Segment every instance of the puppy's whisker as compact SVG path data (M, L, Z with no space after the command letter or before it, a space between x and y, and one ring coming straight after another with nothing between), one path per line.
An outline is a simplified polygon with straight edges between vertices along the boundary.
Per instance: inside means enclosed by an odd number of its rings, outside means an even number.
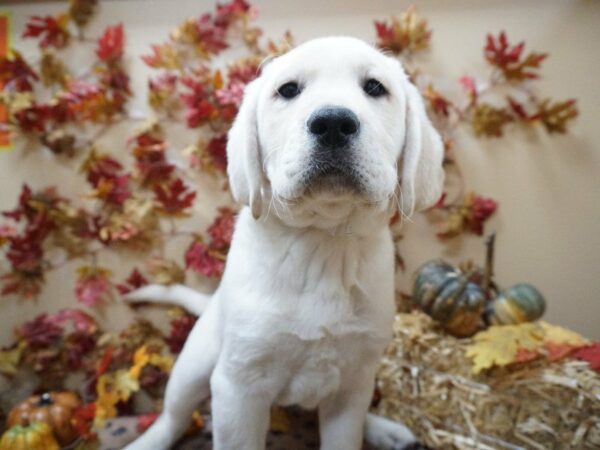
M265 217L265 221L266 220L269 218L271 209L273 202L273 198L271 195L271 199L270 197L268 206L267 210L267 213Z
M399 211L401 225L405 222L413 223L411 216L406 215L403 210L402 205L403 207L403 195L399 180L396 180L396 188L392 194Z
M286 206L282 204L278 196L274 195L272 197L273 210L274 209L276 215L279 219L283 219L283 217L280 212L277 206L278 202L281 206L285 207Z

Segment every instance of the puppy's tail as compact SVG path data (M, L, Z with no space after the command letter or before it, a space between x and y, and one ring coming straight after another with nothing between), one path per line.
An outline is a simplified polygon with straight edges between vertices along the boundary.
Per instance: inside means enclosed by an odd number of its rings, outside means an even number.
M181 307L194 315L200 316L206 309L210 301L211 296L203 294L185 286L177 284L173 285L166 285L153 284L144 286L123 296L124 300L131 302L148 302L162 304L173 304Z

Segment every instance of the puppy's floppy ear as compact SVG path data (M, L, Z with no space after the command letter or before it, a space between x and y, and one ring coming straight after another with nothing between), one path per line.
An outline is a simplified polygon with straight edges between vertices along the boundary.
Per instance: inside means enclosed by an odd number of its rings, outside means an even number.
M228 134L227 153L228 165L227 169L231 191L235 200L249 206L255 219L260 216L263 208L263 190L266 180L263 170L258 136L257 119L257 109L258 97L262 81L258 78L250 83L245 88L243 100L236 118Z
M404 216L411 216L414 212L433 206L439 199L442 192L444 177L444 173L442 165L444 153L442 139L428 118L421 95L417 89L407 78L404 82L406 94L405 135L404 145L400 157L401 161L400 168L401 212Z

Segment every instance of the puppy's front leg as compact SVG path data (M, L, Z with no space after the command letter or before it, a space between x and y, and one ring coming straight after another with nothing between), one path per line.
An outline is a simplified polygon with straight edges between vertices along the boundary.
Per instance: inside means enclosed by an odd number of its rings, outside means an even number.
M217 367L211 379L213 430L214 450L264 450L265 448L270 416L271 396L258 393L248 384L244 385L239 381L227 376Z
M356 382L346 387L336 394L322 401L319 407L319 417L321 444L321 450L358 450L362 447L365 421L372 396L374 385L374 371L369 370L362 373Z

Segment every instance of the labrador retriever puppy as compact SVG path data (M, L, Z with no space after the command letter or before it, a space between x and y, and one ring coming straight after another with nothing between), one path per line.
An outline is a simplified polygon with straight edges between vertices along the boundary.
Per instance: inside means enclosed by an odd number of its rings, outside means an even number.
M212 299L182 286L148 286L129 295L129 300L171 301L201 315L176 362L169 381L162 414L148 431L128 446L127 450L157 450L169 448L184 432L194 409L202 399L212 395L213 439L216 450L264 450L272 404L318 408L321 446L323 450L354 450L362 447L363 438L379 448L400 449L414 444L414 436L402 425L368 414L378 363L391 336L394 313L394 249L388 222L397 209L404 218L435 203L441 195L443 143L427 117L419 91L409 81L399 62L356 38L331 37L312 40L271 61L246 88L243 102L230 132L227 149L229 182L234 198L245 206L239 213L224 275Z

